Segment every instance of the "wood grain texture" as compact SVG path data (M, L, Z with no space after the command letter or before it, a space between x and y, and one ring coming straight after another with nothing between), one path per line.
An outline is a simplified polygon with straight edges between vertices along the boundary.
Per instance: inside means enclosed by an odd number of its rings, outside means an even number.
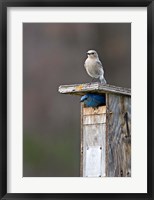
M124 88L111 85L108 84L104 85L98 82L94 82L96 83L87 83L81 84L67 85L63 85L59 87L59 92L63 94L70 94L79 95L81 96L86 94L87 93L112 93L128 95L130 96L131 94L131 90L128 88Z
M99 165L100 163L101 172L100 176L105 176L105 163L106 157L105 159L106 151L106 110L106 106L102 106L98 108L96 108L94 109L90 107L90 108L83 107L82 110L82 115L83 113L82 120L82 141L83 153L82 160L83 158L81 165L82 163L83 175L84 177L87 176L87 165L89 164L86 158L87 158L87 149L90 148L97 148L97 147L101 148L101 159Z
M107 146L106 151L107 149L106 168L107 166L106 171L108 177L127 177L131 176L131 99L129 96L117 95L109 93L107 97L107 140L106 142Z
M91 125L102 124L106 122L106 114L97 115L95 114L93 115L89 115L83 116L83 125Z
M88 115L99 114L97 115L101 114L106 113L106 107L105 106L101 106L97 108L98 109L91 107L84 107L83 111L83 115Z

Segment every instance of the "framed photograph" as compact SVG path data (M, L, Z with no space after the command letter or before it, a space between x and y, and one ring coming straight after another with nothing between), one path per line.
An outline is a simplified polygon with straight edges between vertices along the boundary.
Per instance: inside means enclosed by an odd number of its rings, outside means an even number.
M0 158L0 180L0 199L70 199L94 198L111 199L153 199L153 174L152 170L153 162L152 154L153 150L152 146L153 140L152 134L153 130L152 122L153 116L152 104L153 100L152 86L153 64L153 23L154 1L103 1L64 1L17 1L12 0L8 1L0 1L0 22L1 26L0 49L1 70L0 99L0 130L1 149Z

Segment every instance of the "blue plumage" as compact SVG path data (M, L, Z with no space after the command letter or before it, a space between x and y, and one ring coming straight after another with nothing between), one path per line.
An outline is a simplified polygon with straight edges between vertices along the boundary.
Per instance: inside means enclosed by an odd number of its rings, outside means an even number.
M81 97L81 98L80 102L84 102L84 104L88 107L97 107L103 105L105 105L105 95L102 95L89 93L85 95Z

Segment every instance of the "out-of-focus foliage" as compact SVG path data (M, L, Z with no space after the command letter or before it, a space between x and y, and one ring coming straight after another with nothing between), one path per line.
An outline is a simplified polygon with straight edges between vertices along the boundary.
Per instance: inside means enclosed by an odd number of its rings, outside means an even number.
M130 87L131 83L131 25L127 24L107 23L103 24L99 23L78 23L69 24L63 23L24 23L23 26L23 144L24 148L23 155L23 176L55 176L60 177L79 176L80 136L80 97L59 94L58 89L59 85L66 84L70 84L90 82L91 78L87 74L83 66L86 56L87 49L95 49L98 53L101 60L105 71L105 78L109 84L125 87Z

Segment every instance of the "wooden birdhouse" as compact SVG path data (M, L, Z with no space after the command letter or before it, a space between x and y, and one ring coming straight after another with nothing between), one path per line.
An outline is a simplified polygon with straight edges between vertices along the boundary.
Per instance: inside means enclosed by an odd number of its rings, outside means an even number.
M88 83L84 84L66 85L59 86L59 92L63 94L79 95L82 96L86 94L97 94L105 96L105 104L95 107L87 107L83 101L81 104L81 137L80 170L80 176L85 177L131 177L131 90L127 88L118 87L110 85L103 85L100 83Z

